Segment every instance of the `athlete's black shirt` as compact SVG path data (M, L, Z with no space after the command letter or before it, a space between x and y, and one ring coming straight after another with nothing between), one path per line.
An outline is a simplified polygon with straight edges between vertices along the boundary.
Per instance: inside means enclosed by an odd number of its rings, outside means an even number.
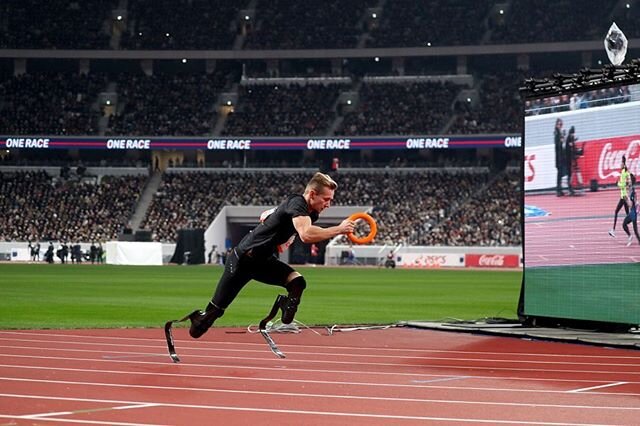
M286 199L261 223L243 238L236 248L239 257L251 250L251 257L268 257L278 252L278 246L287 242L296 232L292 219L299 216L309 216L313 224L318 218L318 213L314 211L309 213L307 202L302 195L291 195Z

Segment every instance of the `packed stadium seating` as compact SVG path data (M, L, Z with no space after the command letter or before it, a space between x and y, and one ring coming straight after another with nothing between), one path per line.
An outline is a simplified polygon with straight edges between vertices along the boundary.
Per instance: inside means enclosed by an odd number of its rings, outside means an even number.
M602 20L603 16L608 16L619 2L615 0L582 0L578 7L575 2L570 0L545 0L533 2L525 0L511 0L502 20L494 23L491 36L491 43L524 43L559 42L593 40L603 40L610 24L606 24L607 20Z
M393 171L345 171L333 175L341 187L336 193L334 205L372 205L379 231L376 241L389 244L465 245L520 245L519 218L519 199L517 195L518 175L514 171L491 180L488 168L450 168L446 169L424 169ZM153 239L160 241L173 241L176 237L176 230L187 227L206 228L224 205L259 205L276 206L290 193L302 193L309 176L308 172L238 172L209 172L167 173L144 221L144 227L152 231ZM410 182L419 182L421 190L416 192ZM504 224L504 229L494 230L494 223ZM492 222L485 221L491 216Z
M177 74L173 75L157 74L150 76L142 74L120 74L118 80L118 93L122 95L122 110L110 117L107 134L112 135L152 136L163 135L175 135L190 136L211 134L217 116L215 108L218 96L226 81L224 72L211 74Z
M256 9L256 23L248 34L244 49L302 49L325 48L354 48L362 31L357 25L363 16L367 3L373 2L365 0L351 0L347 2L328 2L321 0L310 0L303 2L295 0L266 0L258 2Z
M21 171L9 173L5 172L0 176L0 207L4 213L0 228L0 240L11 241L55 241L78 242L103 241L117 238L124 228L133 211L146 179L145 175L117 177L105 175L99 183L79 180L53 178L43 171Z
M503 72L485 76L480 89L480 99L475 107L463 102L458 104L458 114L454 123L449 129L450 134L475 134L509 132L520 132L522 127L522 103L517 89L519 84L524 80L523 72Z
M130 24L122 37L120 46L125 49L231 49L236 36L236 32L233 26L234 20L238 18L238 13L246 4L247 0L240 0L231 2L223 0L212 1L206 0L129 0L128 19Z
M108 21L111 17L111 12L118 4L118 0L88 0L64 2L56 1L22 0L4 0L0 6L0 12L4 25L0 25L0 48L17 49L32 49L36 48L47 49L108 49L111 37Z
M412 0L396 0L386 2L380 18L379 24L375 25L366 46L373 47L428 46L443 46L477 44L481 39L485 31L483 23L488 12L491 2L487 0L474 1L472 8L466 0L443 1L433 0L426 1Z
M9 134L20 135L29 134L52 135L92 135L97 133L98 110L92 108L99 92L106 87L106 77L101 74L43 73L30 73L6 79L0 82L0 97L3 101L0 105L0 134Z
M331 109L338 96L341 86L336 84L309 84L303 85L295 84L285 85L271 84L263 85L242 86L239 91L240 99L234 113L229 115L223 132L224 135L279 136L312 135L325 134L331 124L335 114Z
M418 82L409 84L381 84L377 83L363 84L360 90L360 102L357 108L352 112L347 113L341 126L336 133L349 136L358 134L367 135L377 134L381 135L394 134L420 134L439 133L450 117L455 96L460 89L456 85L449 83L443 83Z

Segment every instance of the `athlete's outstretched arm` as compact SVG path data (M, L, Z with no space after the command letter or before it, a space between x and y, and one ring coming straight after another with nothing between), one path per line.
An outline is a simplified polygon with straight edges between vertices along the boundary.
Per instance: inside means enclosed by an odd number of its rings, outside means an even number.
M345 234L353 232L355 224L354 222L347 219L343 220L339 225L326 228L323 228L312 224L310 216L298 216L293 219L293 224L303 243L311 243L318 242L329 239L341 234Z

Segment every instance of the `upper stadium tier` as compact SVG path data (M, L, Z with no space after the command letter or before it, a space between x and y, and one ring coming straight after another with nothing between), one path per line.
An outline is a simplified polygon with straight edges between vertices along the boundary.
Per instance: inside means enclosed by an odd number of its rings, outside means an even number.
M303 2L295 0L90 0L59 2L44 2L36 0L4 0L0 6L0 49L116 49L139 50L235 50L340 49L371 47L408 47L478 45L602 40L612 20L631 38L638 37L639 7L631 2L612 0L542 0L538 1L454 0L355 0L343 1L308 0Z

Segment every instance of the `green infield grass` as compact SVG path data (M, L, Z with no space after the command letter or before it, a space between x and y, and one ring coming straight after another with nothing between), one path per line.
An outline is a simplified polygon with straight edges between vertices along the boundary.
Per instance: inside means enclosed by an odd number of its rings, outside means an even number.
M205 307L223 270L216 266L145 266L14 264L0 264L0 329L160 327L165 321L183 316L193 309ZM353 324L388 324L406 320L443 320L447 318L470 319L490 317L515 318L522 271L462 270L395 270L372 268L353 268L297 267L309 283L296 318L307 325ZM252 281L243 290L221 319L215 323L220 326L245 326L256 323L267 314L277 294L285 289Z

